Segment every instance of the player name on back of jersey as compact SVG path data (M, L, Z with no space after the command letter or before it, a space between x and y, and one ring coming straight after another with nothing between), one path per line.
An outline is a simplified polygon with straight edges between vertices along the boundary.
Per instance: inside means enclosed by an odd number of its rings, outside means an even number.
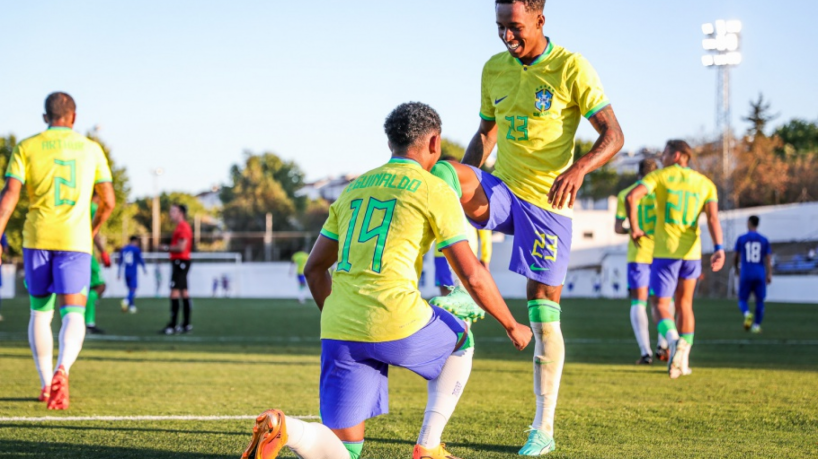
M413 193L417 191L423 183L418 179L411 179L407 176L403 175L387 173L377 173L375 174L369 174L361 176L349 186L348 191L359 189L374 187L393 188L391 189L407 190Z

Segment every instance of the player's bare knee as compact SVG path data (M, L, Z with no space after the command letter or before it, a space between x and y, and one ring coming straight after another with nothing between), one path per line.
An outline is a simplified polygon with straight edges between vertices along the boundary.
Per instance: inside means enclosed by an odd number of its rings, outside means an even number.
M547 299L556 303L559 303L561 294L562 286L551 286L532 280L528 280L527 285L527 300Z

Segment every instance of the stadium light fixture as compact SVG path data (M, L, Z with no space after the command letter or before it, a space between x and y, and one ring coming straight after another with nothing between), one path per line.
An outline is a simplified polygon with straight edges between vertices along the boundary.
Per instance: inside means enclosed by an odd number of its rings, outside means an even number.
M729 176L730 168L729 153L731 141L730 86L730 68L739 65L742 61L742 56L740 50L742 23L738 20L718 20L711 23L702 24L701 29L705 37L702 41L702 47L706 52L701 58L702 65L708 68L712 67L718 70L717 100L716 111L716 127L722 134L722 182L725 198L726 207L730 208L730 189Z

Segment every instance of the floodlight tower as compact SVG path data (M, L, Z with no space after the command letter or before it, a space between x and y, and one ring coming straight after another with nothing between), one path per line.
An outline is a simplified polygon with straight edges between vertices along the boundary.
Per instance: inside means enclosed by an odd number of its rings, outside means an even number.
M702 56L702 64L706 67L714 67L718 70L717 79L717 91L716 122L717 130L722 133L722 166L725 207L730 207L730 199L729 192L730 188L729 177L730 168L729 157L729 152L731 140L730 82L730 68L739 65L742 59L740 48L740 43L742 24L739 20L718 20L713 23L702 24L702 31L705 36L702 42L703 47L708 53Z

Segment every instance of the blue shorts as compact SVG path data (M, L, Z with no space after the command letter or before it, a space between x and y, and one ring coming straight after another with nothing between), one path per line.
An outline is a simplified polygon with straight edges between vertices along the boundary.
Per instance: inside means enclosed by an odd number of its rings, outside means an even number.
M486 194L490 205L489 219L483 223L471 221L472 225L479 229L489 229L513 236L513 246L509 269L530 279L549 286L558 286L564 283L567 273L572 237L572 218L547 211L518 197L498 178L477 168L472 167Z
M137 275L136 273L132 274L126 274L125 277L125 283L127 287L129 290L133 290L137 289L138 286Z
M649 286L650 280L651 264L630 262L627 265L627 281L629 289L634 289L645 288Z
M299 285L304 286L307 284L306 278L304 274L298 274L297 277L297 279L299 283Z
M757 302L760 301L764 301L766 297L766 279L764 278L753 277L749 278L744 277L740 277L738 299L745 302L749 300L750 294L753 293Z
M369 343L326 339L322 339L320 389L320 411L323 424L332 429L340 429L354 426L368 419L388 412L388 365L405 368L414 372L429 381L437 377L449 356L455 351L461 336L467 331L465 323L443 309L432 306L432 317L426 326L409 337L394 341Z
M37 297L43 297L52 294L70 294L87 293L91 279L91 255L87 253L63 251L54 251L23 248L25 276L26 282L30 295Z
M650 271L650 288L655 296L659 298L663 298L674 297L679 279L689 280L690 279L697 279L701 275L702 269L701 260L688 260L672 259L654 258Z
M435 271L435 286L440 287L451 287L455 286L453 274L447 259L444 257L434 257Z

